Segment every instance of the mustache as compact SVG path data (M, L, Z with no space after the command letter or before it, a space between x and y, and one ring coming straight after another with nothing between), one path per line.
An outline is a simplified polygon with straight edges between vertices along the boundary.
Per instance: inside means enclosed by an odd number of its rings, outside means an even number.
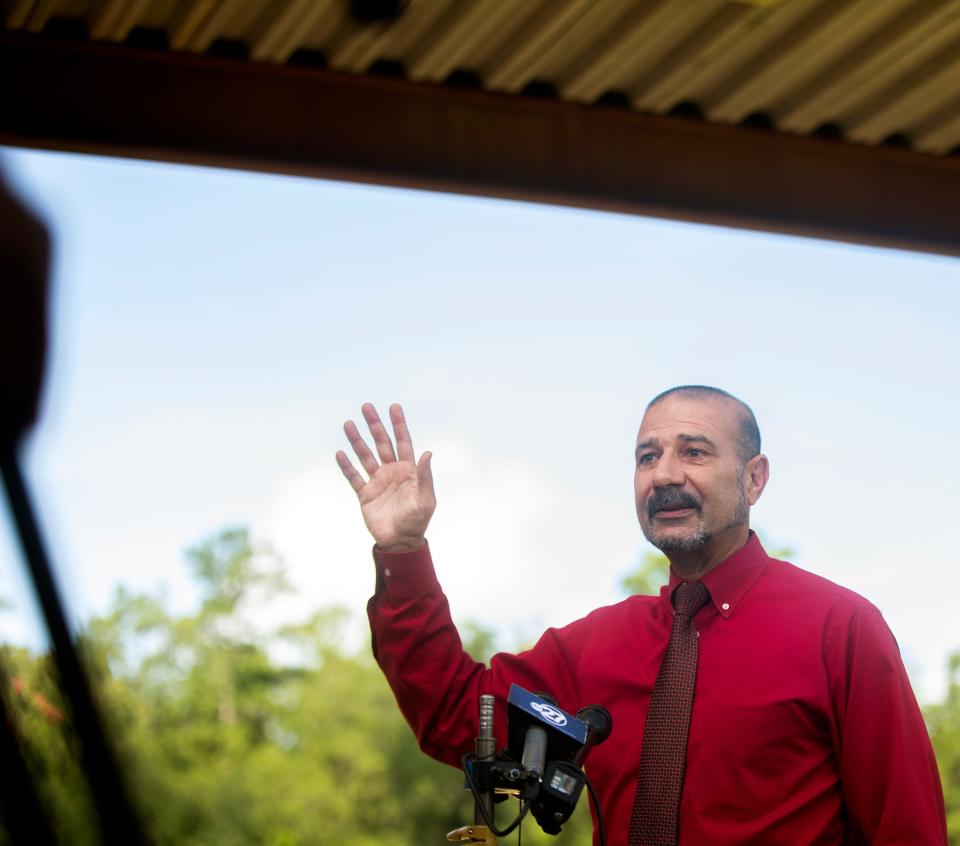
M691 494L679 488L663 488L653 492L647 503L648 518L653 519L655 513L661 510L677 510L685 508L700 510L701 503Z

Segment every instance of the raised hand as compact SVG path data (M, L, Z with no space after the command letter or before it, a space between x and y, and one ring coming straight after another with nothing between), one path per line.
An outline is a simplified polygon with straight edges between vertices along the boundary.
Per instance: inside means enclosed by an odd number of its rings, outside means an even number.
M436 505L430 462L432 454L428 451L421 455L419 462L415 461L413 447L401 406L392 404L389 410L396 443L396 451L374 405L367 403L362 406L362 412L374 442L376 456L372 453L351 419L344 424L344 432L368 477L366 481L343 450L336 453L337 464L358 496L365 524L379 547L387 551L409 551L425 545L424 535Z

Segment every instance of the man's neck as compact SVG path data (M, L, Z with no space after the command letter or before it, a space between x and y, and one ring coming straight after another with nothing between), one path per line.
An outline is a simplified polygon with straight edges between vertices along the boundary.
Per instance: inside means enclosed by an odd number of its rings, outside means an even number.
M702 548L688 552L672 551L666 553L673 572L682 579L688 581L696 581L715 568L733 554L746 545L750 534L749 525L735 527L718 535Z

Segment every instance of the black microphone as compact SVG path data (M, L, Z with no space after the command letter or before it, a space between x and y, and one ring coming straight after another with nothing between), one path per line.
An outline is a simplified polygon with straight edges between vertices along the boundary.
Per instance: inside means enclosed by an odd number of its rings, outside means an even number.
M582 768L586 758L593 747L603 742L610 736L612 729L612 718L610 714L602 705L589 705L579 710L575 716L587 725L587 740L573 758L572 763L577 767Z
M533 815L544 831L550 834L557 834L575 808L586 779L581 767L592 748L609 737L612 729L612 718L606 709L598 705L591 705L580 710L575 717L584 729L583 743L565 760L552 755L542 779L541 789L532 806Z

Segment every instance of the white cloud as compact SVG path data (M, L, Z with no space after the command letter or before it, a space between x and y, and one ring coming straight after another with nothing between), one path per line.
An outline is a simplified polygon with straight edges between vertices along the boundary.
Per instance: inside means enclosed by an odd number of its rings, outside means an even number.
M577 491L576 480L556 480L524 463L482 455L449 436L431 437L438 507L428 534L439 576L457 620L475 620L496 629L504 646L512 646L517 639L533 639L548 625L562 625L618 598L612 585L630 563L638 534L624 514L598 505L592 493ZM257 535L270 541L283 557L298 594L294 602L284 602L284 614L301 614L322 605L343 604L361 617L373 585L372 542L363 525L355 497L332 460L309 468L281 485L263 520L255 525Z

